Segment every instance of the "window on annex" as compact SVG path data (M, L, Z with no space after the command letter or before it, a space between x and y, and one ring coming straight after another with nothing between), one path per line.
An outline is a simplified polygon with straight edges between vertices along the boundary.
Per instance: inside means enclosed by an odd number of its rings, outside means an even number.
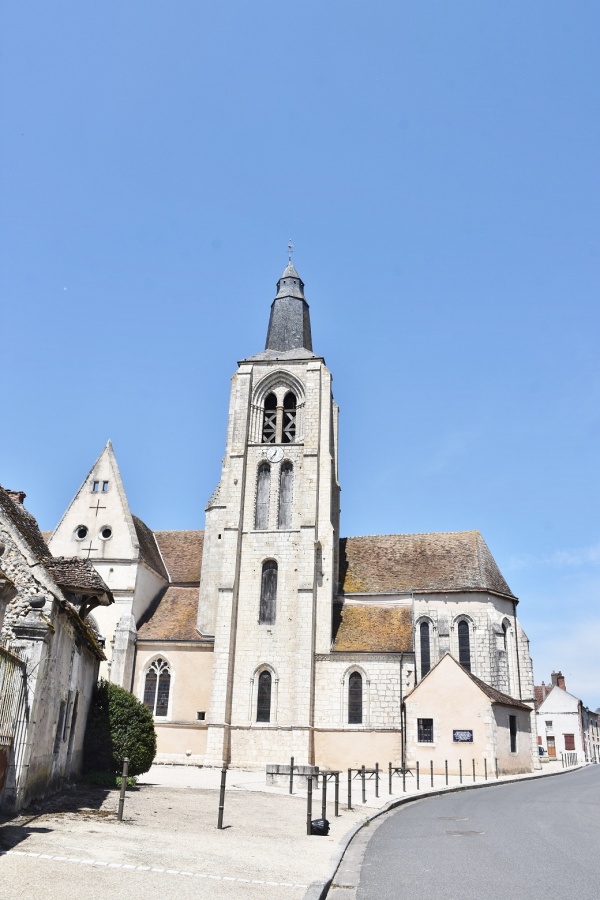
M266 529L268 526L271 467L266 463L259 465L257 476L256 502L255 515L255 529Z
M262 569L261 592L259 614L259 622L263 624L274 624L276 616L276 604L277 584L278 568L277 563L273 560L268 560L263 563Z
M292 524L293 473L293 466L291 462L286 462L281 466L280 479L278 526L279 529L290 529Z
M363 682L362 675L358 672L352 672L349 677L348 682L348 724L362 724L363 720Z
M575 738L574 734L564 734L565 751L575 751Z
M418 718L417 721L418 734L417 738L419 743L433 743L433 718Z
M277 400L274 393L269 393L265 399L264 406L262 443L276 443L277 421Z
M293 443L296 435L296 412L297 402L295 394L290 391L284 396L283 407L282 439L282 443Z
M458 624L458 640L459 662L463 667L469 671L471 670L470 641L469 623L462 619Z
M421 671L421 677L424 677L429 671L431 667L430 638L430 626L428 622L424 621L420 625L419 631L420 641Z
M271 675L267 670L260 673L258 681L257 704L256 722L270 722L272 678Z
M168 708L171 676L169 664L163 658L159 658L152 663L148 670L145 678L143 703L152 713L156 717L166 717L168 713Z
M517 719L516 715L509 715L510 748L510 751L514 753L517 752Z

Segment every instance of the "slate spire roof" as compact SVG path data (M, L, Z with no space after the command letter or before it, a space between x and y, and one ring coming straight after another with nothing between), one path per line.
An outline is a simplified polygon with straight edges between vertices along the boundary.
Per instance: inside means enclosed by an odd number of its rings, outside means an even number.
M312 353L312 343L309 308L304 296L304 284L294 266L290 261L277 283L277 294L272 304L267 336L265 350L284 352L296 350L304 350Z

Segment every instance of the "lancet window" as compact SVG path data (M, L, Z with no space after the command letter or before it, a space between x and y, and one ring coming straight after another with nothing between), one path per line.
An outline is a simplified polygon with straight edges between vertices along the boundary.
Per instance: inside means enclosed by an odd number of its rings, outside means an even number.
M290 529L292 525L293 478L293 466L291 462L287 461L282 464L280 474L279 506L278 521L278 529Z
M259 614L259 622L262 624L274 624L276 616L276 605L277 583L278 570L277 563L273 560L268 560L263 563L262 569L261 592Z
M259 676L258 682L256 722L270 722L271 714L271 705L272 677L270 671L262 671Z
M277 399L275 393L269 393L265 399L264 406L262 441L264 443L275 443L277 434Z
M363 682L362 675L358 672L352 672L349 677L348 682L348 724L362 724L363 720Z
M469 671L471 670L470 634L468 621L462 620L458 624L458 640L459 662L463 667Z
M297 402L295 394L290 391L284 396L283 407L282 436L282 443L293 443L296 436L296 412Z
M422 621L419 629L420 645L420 660L421 664L420 669L422 678L430 671L431 665L430 632L430 624L426 621Z
M169 664L163 658L158 658L151 665L146 674L144 688L144 704L152 713L156 717L166 717L168 713L168 709L171 677Z
M255 515L255 529L264 529L268 528L270 490L271 468L266 462L259 466L257 476L256 500Z

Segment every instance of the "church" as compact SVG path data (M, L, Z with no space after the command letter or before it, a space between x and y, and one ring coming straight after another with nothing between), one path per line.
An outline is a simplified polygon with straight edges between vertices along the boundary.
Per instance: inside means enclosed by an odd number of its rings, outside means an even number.
M207 503L205 531L153 531L131 512L110 441L90 471L47 543L54 556L89 558L112 593L116 603L93 611L94 624L106 641L104 675L137 695L154 712L160 762L251 767L290 762L333 769L405 761L409 741L428 750L442 727L451 734L473 734L467 698L461 707L461 678L468 677L502 714L472 721L488 737L483 753L500 758L515 752L518 732L521 772L537 764L532 663L527 638L517 617L517 602L479 531L341 537L338 471L338 408L332 396L332 377L323 358L313 351L309 310L302 280L289 260L271 305L265 349L241 361L232 381L227 434L220 481ZM449 653L458 665L455 722L435 707L436 690L415 692L424 699L409 707L416 721L408 721L406 700Z

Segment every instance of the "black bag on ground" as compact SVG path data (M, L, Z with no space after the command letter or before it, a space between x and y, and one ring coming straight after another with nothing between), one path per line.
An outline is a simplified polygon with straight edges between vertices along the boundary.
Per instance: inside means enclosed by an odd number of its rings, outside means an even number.
M317 819L311 821L311 835L328 836L330 828L330 822L326 819Z

